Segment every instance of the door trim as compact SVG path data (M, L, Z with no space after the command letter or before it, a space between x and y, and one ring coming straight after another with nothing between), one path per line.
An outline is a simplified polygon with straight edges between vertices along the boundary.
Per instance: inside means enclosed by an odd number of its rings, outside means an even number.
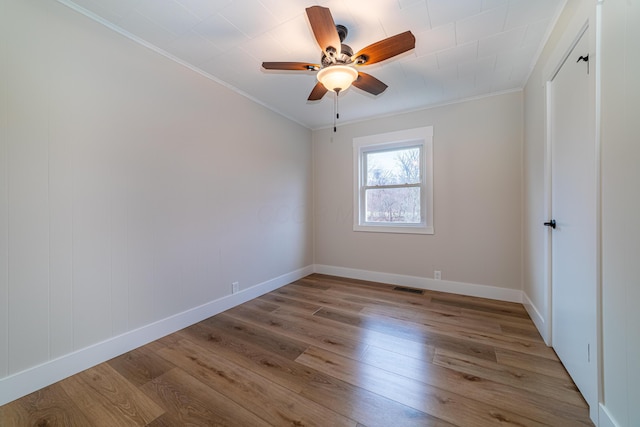
M552 117L551 98L551 78L545 82L545 147L544 158L545 162L544 169L544 221L549 221L552 217L552 156L551 143L552 139L551 130ZM552 243L551 236L552 230L547 227L545 228L544 243L545 252L544 263L545 293L546 310L545 317L545 342L548 346L552 346L553 342L552 313L552 271L551 267L552 261Z

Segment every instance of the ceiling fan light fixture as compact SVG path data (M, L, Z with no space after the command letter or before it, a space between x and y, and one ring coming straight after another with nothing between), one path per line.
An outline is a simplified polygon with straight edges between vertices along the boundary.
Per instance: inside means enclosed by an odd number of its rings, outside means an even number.
M313 6L305 9L309 24L316 41L322 52L320 64L311 64L304 62L263 62L262 67L267 70L318 71L317 77L318 81L307 98L308 101L320 101L329 90L337 94L349 88L352 84L361 90L376 96L381 94L388 86L369 74L357 71L355 67L375 64L392 58L415 48L415 36L409 31L394 35L364 47L354 54L351 47L343 43L349 30L343 25L336 25L329 9L321 6ZM337 105L338 95L335 99Z
M340 92L345 90L350 87L353 82L358 78L358 72L353 67L345 65L332 65L320 70L317 75L318 81L328 90L335 92Z

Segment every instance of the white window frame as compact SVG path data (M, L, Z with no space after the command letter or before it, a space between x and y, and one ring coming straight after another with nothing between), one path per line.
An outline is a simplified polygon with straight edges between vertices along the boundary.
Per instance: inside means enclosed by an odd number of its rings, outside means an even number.
M433 126L428 126L400 131L353 138L353 157L354 165L353 169L354 187L354 216L353 231L419 234L434 234L433 213ZM366 179L367 171L365 165L365 153L376 151L400 149L406 147L421 147L421 178L420 182L421 218L420 223L407 224L395 223L367 222L365 218L365 203Z

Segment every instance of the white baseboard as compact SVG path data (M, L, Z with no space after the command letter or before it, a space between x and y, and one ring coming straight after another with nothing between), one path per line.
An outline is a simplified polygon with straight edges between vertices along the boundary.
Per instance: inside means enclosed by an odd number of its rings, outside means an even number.
M600 403L599 405L598 422L598 427L621 427L621 424L617 423L609 412L604 404Z
M551 345L550 329L544 317L533 303L525 292L523 292L523 304L530 317L541 335L544 341L547 345Z
M522 303L522 291L518 290L485 285L450 281L444 280L437 280L429 278L371 271L315 264L314 271L318 273L356 279L386 283L417 288L421 289L445 292L511 302Z
M308 266L256 285L241 291L174 315L85 348L73 352L42 364L0 379L0 406L110 359L217 314L313 273L313 266Z

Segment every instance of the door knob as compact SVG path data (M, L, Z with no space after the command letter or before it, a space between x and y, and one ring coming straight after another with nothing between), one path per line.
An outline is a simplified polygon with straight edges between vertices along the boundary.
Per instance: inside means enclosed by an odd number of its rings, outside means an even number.
M548 226L554 229L556 228L556 223L555 219L552 219L552 220L548 222L544 222L543 226Z

